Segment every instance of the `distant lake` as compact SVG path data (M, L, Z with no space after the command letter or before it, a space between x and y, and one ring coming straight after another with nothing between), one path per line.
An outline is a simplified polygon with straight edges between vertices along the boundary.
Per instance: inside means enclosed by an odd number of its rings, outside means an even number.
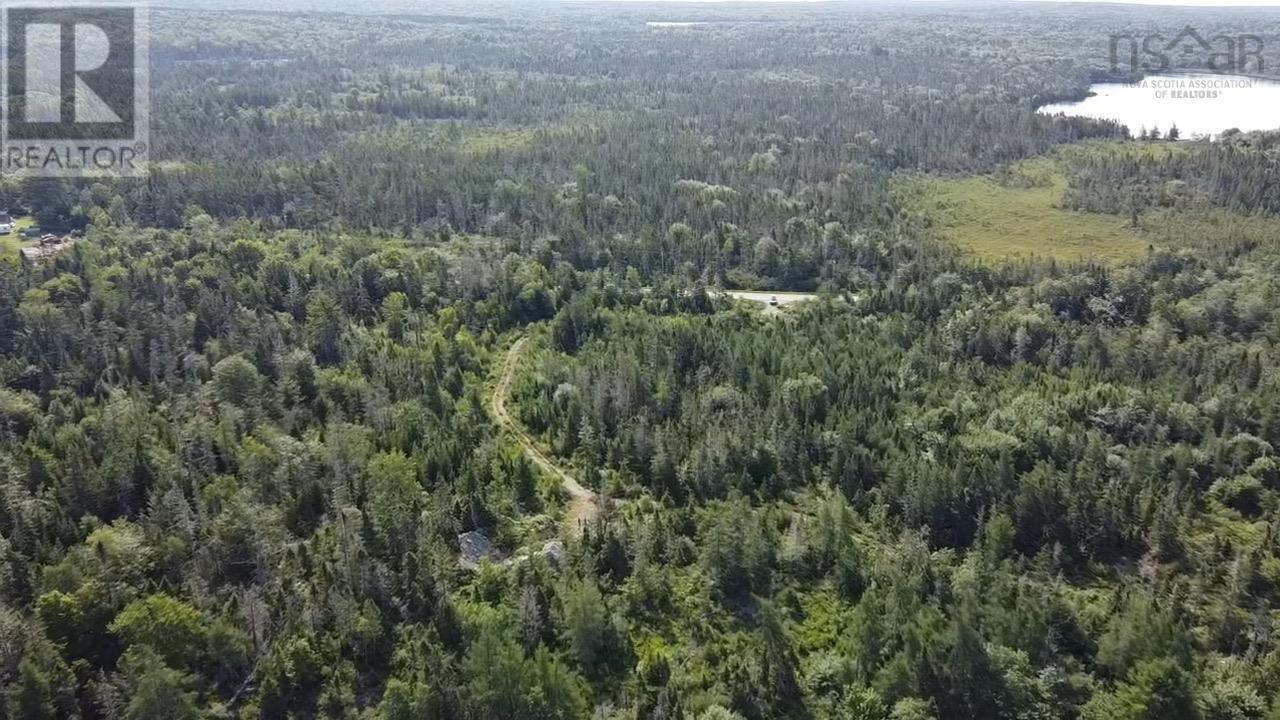
M1091 96L1078 102L1056 103L1043 106L1037 111L1046 114L1059 114L1114 120L1127 126L1131 135L1137 136L1142 128L1158 128L1163 135L1175 123L1184 139L1200 136L1214 137L1233 127L1243 131L1280 129L1280 82L1241 76L1206 73L1153 75L1135 83L1100 83L1090 86Z

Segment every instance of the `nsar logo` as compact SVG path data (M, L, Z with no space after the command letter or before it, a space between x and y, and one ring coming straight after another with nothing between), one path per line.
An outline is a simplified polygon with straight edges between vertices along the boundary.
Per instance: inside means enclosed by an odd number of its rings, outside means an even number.
M1263 73L1265 64L1263 56L1264 44L1261 37L1252 34L1232 35L1220 34L1207 38L1193 27L1189 26L1173 37L1157 33L1140 37L1124 34L1110 36L1110 60L1112 73L1154 73L1179 69L1187 70L1198 69L1218 73Z

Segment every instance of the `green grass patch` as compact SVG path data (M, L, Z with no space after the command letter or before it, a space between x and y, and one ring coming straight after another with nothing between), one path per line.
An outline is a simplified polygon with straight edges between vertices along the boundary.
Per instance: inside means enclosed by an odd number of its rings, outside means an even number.
M534 131L530 129L500 129L473 134L464 138L462 148L464 153L471 155L485 155L503 153L512 153L527 150L533 146L536 136Z
M1186 144L1123 142L1089 142L1061 148L1052 154L1020 162L991 175L957 178L913 177L903 182L910 208L928 218L937 236L980 258L993 261L1047 259L1069 262L1092 260L1115 264L1145 256L1151 246L1174 236L1189 236L1184 226L1189 220L1161 212L1146 214L1135 229L1130 218L1104 214L1073 211L1061 206L1067 187L1066 161L1071 157L1106 150L1145 156L1188 152ZM1206 217L1190 221L1192 225L1219 224L1223 219Z
M14 219L14 224L12 234L5 236L0 236L0 256L6 257L16 255L23 246L29 244L21 234L35 225L34 218L27 216L21 216Z
M1102 153L1109 154L1119 153L1124 156L1135 158L1164 158L1190 153L1198 147L1197 142L1152 142L1128 140L1088 140L1077 143L1059 146L1043 157L1030 160L1025 162L1043 162L1053 165L1060 165L1060 161Z
M1060 207L1067 179L1060 168L1049 168L1044 158L1017 166L1008 177L972 177L956 179L916 178L910 181L911 207L927 216L938 236L981 258L990 260L1053 259L1063 261L1098 260L1113 263L1142 257L1151 243L1123 217L1071 211Z

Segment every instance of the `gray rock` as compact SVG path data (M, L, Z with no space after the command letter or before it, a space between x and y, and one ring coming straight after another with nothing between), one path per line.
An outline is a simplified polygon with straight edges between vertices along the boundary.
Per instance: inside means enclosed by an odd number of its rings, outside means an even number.
M460 550L460 563L464 568L475 569L485 560L495 561L496 557L492 542L482 531L477 530L459 534L458 539Z
M544 546L542 552L551 564L558 566L562 565L565 555L565 548L562 542L558 540L550 540Z

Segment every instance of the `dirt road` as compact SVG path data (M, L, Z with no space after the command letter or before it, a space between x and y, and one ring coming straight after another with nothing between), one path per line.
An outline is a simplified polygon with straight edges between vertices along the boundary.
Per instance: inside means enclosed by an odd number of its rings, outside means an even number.
M756 302L769 305L772 300L776 299L778 306L784 306L815 299L818 295L811 293L777 292L733 291L726 291L726 294L736 299Z
M490 402L491 412L499 424L510 432L520 445L528 458L538 469L558 479L570 498L565 520L568 530L575 536L580 536L586 526L599 515L599 495L582 485L563 468L547 455L543 453L521 424L509 411L508 402L516 371L528 338L522 337L513 344L506 354L500 376Z

